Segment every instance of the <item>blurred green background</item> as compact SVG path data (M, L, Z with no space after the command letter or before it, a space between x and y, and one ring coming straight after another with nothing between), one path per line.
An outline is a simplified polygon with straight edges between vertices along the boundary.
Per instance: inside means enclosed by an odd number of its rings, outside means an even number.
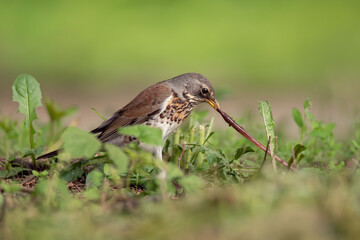
M89 101L89 95L97 99L111 96L113 100L121 95L119 102L112 104L121 108L136 92L155 82L187 72L200 72L209 78L217 89L232 89L234 99L239 98L238 107L248 101L255 104L245 107L256 108L257 100L269 99L277 109L276 98L279 103L289 101L299 106L306 97L315 98L318 108L346 108L349 113L355 108L353 98L358 95L360 70L360 1L338 1L334 0L324 1L272 1L198 0L168 1L162 0L148 1L144 0L132 1L8 1L2 0L0 4L0 90L3 109L11 97L10 86L20 73L32 74L40 82L45 95L59 94L58 101L63 97L78 96L69 102L77 105L81 98L92 106L97 105ZM342 113L325 114L327 119ZM317 104L317 98L329 105ZM287 94L287 101L278 94Z

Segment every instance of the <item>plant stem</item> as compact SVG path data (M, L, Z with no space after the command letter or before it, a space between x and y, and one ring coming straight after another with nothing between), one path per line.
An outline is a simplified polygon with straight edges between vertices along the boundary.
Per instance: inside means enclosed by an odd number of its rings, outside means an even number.
M202 146L204 144L205 138L205 126L203 125L199 125L198 143L199 146ZM199 151L201 150L199 148L198 158L197 156L196 166L199 167L202 165L203 161L203 153Z
M189 140L188 144L190 144L194 143L195 128L193 127L191 127L189 136ZM186 164L189 164L191 162L192 154L192 150L190 149L189 148L186 152Z
M178 147L180 144L180 132L181 131L177 130L173 133L173 137L172 154L172 158L171 158L174 163L178 160L179 152Z

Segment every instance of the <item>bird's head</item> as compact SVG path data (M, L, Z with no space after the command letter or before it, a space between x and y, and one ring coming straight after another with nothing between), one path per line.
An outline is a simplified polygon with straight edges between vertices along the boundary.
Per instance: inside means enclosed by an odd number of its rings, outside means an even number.
M169 80L172 84L177 86L180 91L176 92L182 97L187 98L188 96L193 103L198 104L204 102L209 103L216 111L221 108L216 100L216 96L215 91L212 85L208 79L202 75L197 73L187 73L178 76Z

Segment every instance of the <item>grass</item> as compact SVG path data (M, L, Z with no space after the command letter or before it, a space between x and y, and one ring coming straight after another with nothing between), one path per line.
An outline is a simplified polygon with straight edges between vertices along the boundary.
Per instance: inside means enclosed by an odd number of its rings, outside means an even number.
M0 119L1 138L0 153L1 158L0 173L0 234L6 239L56 239L73 238L108 239L237 239L241 236L246 239L287 239L291 238L306 239L358 239L360 234L357 224L360 219L360 192L358 187L359 173L360 123L354 124L354 135L341 142L335 139L333 132L335 124L318 121L311 111L311 101L305 100L303 109L295 109L290 113L299 128L299 139L285 139L278 137L273 150L284 159L295 167L296 171L291 171L279 164L273 165L270 158L264 161L264 153L258 150L232 129L213 130L213 121L223 121L219 118L206 121L207 112L194 112L187 123L165 142L163 152L165 162L160 162L134 144L122 149L109 145L102 146L94 136L83 130L63 125L63 120L72 116L74 109L64 109L48 100L45 105L51 121L46 124L38 124L35 110L41 100L41 92L36 80L28 75L21 75L14 84L13 94L24 114L26 121L19 121L6 117ZM149 128L121 129L150 144L160 145L157 131ZM262 108L265 126L250 123L247 131L266 146L267 138L264 126L271 133L266 115L266 111ZM53 149L61 147L65 148L57 160L32 161L47 148ZM19 90L26 83L28 87L26 91L32 100L27 104L21 100ZM165 180L158 177L160 167L168 172ZM240 123L246 120L236 119ZM32 145L28 142L32 136Z

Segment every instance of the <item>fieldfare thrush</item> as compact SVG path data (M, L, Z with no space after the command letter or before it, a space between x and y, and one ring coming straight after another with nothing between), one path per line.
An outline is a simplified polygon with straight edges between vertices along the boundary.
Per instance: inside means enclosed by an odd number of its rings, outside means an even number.
M105 143L111 143L119 146L123 146L137 140L130 136L125 136L118 133L118 129L121 127L136 125L145 125L160 128L162 132L162 137L164 142L172 132L184 121L194 108L194 107L203 102L208 102L216 111L220 108L217 102L214 89L209 80L202 75L197 73L187 73L155 84L144 90L139 94L128 104L116 112L91 132L97 135L98 139ZM162 159L162 146L155 147L140 143L139 145L144 149L152 152L155 158ZM38 158L51 157L57 155L58 151L55 151L44 155Z

